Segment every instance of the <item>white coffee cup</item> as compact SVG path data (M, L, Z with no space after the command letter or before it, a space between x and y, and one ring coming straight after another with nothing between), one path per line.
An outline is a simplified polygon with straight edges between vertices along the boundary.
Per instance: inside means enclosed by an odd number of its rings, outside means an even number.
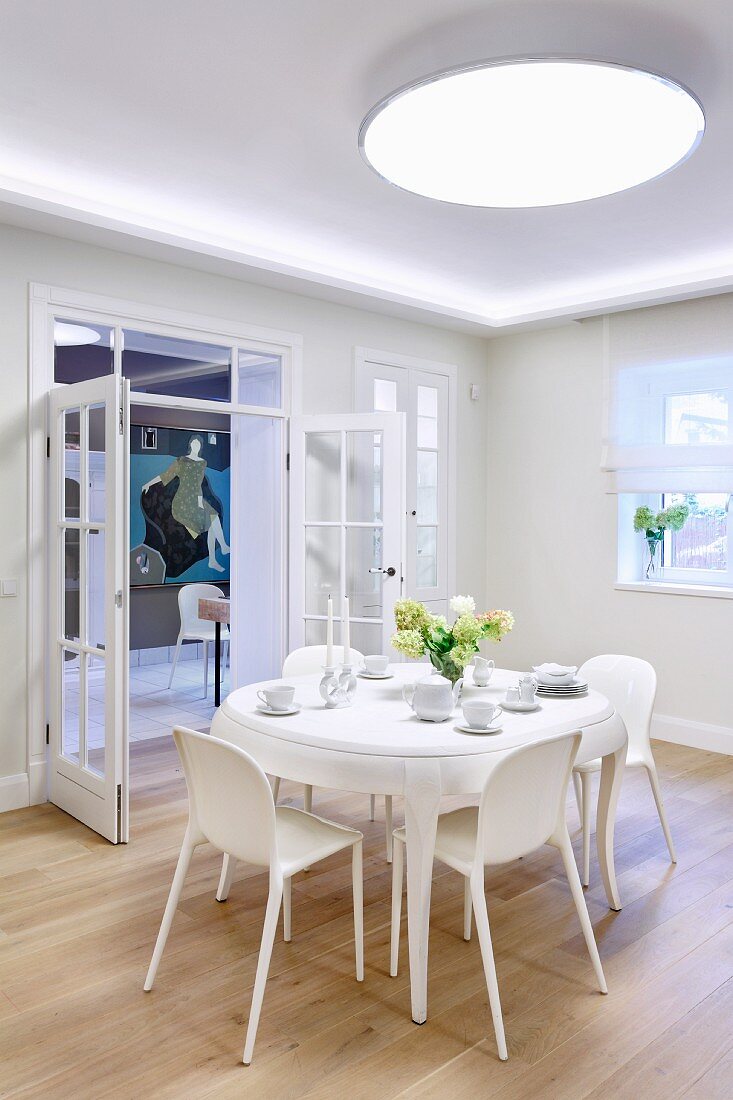
M258 698L271 710L287 710L292 706L294 698L295 687L285 684L278 684L268 688L257 691Z
M386 673L389 661L387 656L379 655L368 655L364 657L364 666L366 671L373 675L382 675Z
M501 713L501 706L487 700L467 698L462 705L463 714L469 726L474 729L487 729L495 718Z

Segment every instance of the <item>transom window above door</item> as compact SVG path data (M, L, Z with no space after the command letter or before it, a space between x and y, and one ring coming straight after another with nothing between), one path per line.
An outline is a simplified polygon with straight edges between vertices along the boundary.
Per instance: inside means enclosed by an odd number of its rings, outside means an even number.
M233 405L281 410L285 408L286 390L282 356L265 347L233 345L175 335L170 331L107 325L96 322L58 316L54 321L54 383L69 384L118 372L129 379L132 392L153 398L201 401Z
M361 412L402 412L406 414L406 594L429 605L436 614L445 612L452 581L455 525L451 517L451 472L454 468L450 450L455 444L452 422L455 409L455 366L409 357L357 348L355 366L355 410Z

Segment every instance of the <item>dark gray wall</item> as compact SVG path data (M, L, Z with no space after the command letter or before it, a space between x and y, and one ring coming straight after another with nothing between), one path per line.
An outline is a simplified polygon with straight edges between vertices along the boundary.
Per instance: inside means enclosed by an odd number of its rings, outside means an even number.
M130 649L135 650L175 645L180 625L180 618L178 610L178 585L164 585L159 587L142 588L131 587L130 592ZM222 582L219 586L228 596L229 592L229 582Z

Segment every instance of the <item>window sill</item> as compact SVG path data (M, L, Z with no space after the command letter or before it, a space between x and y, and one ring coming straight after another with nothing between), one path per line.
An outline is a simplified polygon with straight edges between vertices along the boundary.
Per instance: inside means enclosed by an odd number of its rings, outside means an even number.
M635 582L618 582L613 585L616 590L627 591L635 591L688 596L699 596L713 598L733 599L733 587L726 586L662 582L637 581Z

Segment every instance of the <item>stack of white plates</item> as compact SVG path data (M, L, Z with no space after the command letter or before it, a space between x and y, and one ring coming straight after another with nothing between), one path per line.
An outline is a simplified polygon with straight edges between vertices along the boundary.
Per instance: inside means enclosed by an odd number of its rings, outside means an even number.
M561 685L550 685L539 683L537 690L538 696L555 697L555 698L572 697L586 695L588 691L588 682L578 677L574 677L570 683Z

